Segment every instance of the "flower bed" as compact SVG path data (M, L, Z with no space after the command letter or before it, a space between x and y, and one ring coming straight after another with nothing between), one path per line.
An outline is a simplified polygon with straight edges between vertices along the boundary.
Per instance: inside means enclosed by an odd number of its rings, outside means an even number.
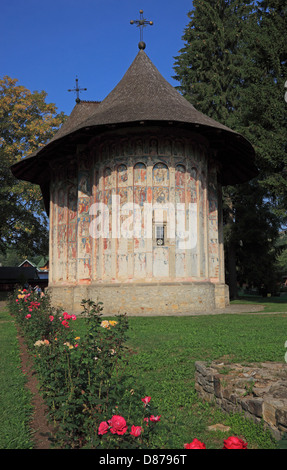
M82 301L84 321L88 324L82 337L76 336L75 327L78 317L51 307L48 295L40 296L33 292L19 289L10 300L10 310L19 324L32 355L41 387L41 392L49 410L48 418L54 425L54 446L60 448L87 448L114 449L133 448L140 449L153 448L153 437L163 425L167 436L171 433L169 426L154 407L151 398L142 390L134 390L127 386L128 378L124 373L128 358L125 344L128 327L128 321L126 315L118 315L114 321L102 320L102 304L86 300ZM224 442L223 448L246 448L247 444L233 436ZM195 439L191 443L182 445L186 449L205 449L205 444ZM168 449L168 440L162 446Z

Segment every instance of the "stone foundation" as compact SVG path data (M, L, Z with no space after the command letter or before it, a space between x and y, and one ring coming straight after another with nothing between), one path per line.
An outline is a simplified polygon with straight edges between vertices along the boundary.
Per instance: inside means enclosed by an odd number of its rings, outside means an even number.
M81 303L82 299L90 299L96 302L99 301L103 302L103 315L113 315L126 313L130 315L168 315L185 314L197 312L211 312L219 305L225 306L225 288L215 290L215 284L207 282L189 283L188 282L176 283L167 282L165 283L128 283L106 284L71 286L50 286L48 289L51 295L52 304L56 307L61 307L70 313L79 314L82 310Z
M200 397L209 402L214 402L225 412L243 412L245 416L255 422L259 422L263 421L276 439L281 439L283 434L287 432L287 363L258 363L251 364L247 367L240 364L235 364L213 363L209 366L203 362L196 362L195 387Z

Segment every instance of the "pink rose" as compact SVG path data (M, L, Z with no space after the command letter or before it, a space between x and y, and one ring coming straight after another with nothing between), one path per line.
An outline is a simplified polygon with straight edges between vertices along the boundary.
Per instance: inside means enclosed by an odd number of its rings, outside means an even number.
M103 435L107 433L109 428L109 424L107 422L103 421L104 422L101 422L98 429L98 433L99 435Z
M67 320L63 320L62 323L62 324L65 328L69 328L69 324Z
M157 416L159 415L156 416L152 415L150 417L150 421L155 422L156 422L160 421L161 415Z
M76 315L72 314L74 315L71 315L71 319L74 320L78 319L77 318Z
M71 316L66 312L63 313L63 318L66 320L70 320L71 318Z
M31 314L28 314L24 317L27 319L31 318Z
M197 439L195 438L192 442L188 444L184 444L184 448L187 449L206 449L206 448L205 444L201 442Z
M134 426L134 424L131 428L131 430L130 434L135 437L139 437L141 434L142 430L141 426Z
M244 440L237 438L239 437L231 436L228 439L224 440L224 445L223 449L247 449L247 447L248 443L243 441Z
M152 397L147 396L141 399L143 402L145 406L150 402L151 398Z
M51 322L54 320L54 316L50 315L49 318Z
M111 420L108 421L109 425L111 426L110 431L114 434L122 435L127 431L128 427L125 420L122 416L116 415L114 415Z

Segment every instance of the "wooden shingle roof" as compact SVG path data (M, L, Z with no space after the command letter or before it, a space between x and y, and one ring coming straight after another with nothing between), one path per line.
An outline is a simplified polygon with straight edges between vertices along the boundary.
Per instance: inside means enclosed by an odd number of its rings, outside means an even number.
M60 154L71 153L71 149L82 140L103 131L111 126L118 127L136 126L143 122L149 125L183 127L206 137L210 143L211 147L217 150L217 157L222 165L222 184L234 184L246 181L257 175L257 170L254 164L255 153L251 144L241 135L200 112L188 101L170 84L165 80L143 50L139 51L133 62L121 80L105 99L101 102L81 102L76 105L68 119L50 142L33 154L12 166L12 172L17 178L27 180L40 185L43 193L48 197L47 161Z

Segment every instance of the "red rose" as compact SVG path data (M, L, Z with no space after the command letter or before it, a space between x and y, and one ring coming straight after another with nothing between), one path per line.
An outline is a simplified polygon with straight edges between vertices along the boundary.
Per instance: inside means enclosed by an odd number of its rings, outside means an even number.
M109 424L106 422L104 421L100 423L98 430L98 434L101 435L105 434L107 433L109 428Z
M191 443L185 444L184 443L184 448L187 449L206 449L206 448L205 444L201 442L197 439L195 438Z
M122 435L127 431L128 427L124 418L118 415L114 415L111 420L108 421L108 422L111 427L110 431L114 434Z
M147 403L148 404L151 399L151 397L147 396L141 399L146 407Z
M156 422L160 421L161 415L157 416L159 415L156 416L152 415L150 417L150 421L155 422Z
M141 436L140 435L142 431L142 430L141 426L134 426L134 424L131 428L131 430L130 434L135 437Z
M69 328L69 324L67 320L63 320L62 323L62 324L65 328Z
M66 311L65 313L64 311L63 316L65 320L70 320L71 318L71 317Z
M243 441L244 440L237 438L239 437L231 436L228 439L224 440L224 445L223 449L246 449L248 443Z

